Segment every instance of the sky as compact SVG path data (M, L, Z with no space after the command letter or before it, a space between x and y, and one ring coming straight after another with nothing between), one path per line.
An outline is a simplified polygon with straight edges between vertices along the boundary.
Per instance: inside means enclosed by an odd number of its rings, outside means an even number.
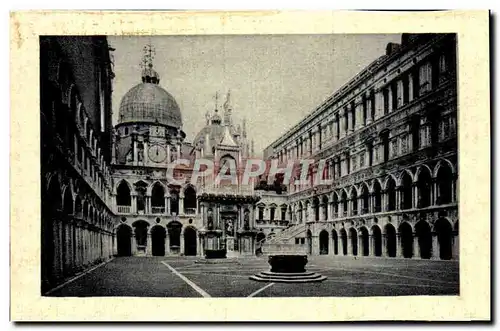
M187 141L192 141L197 133L205 126L205 113L215 108L215 92L219 93L219 109L221 109L226 93L230 88L233 111L233 122L240 123L246 117L248 137L255 140L255 152L259 153L297 123L361 70L384 53L387 42L400 42L401 34L380 35L368 34L362 35L230 35L198 36L119 36L107 37L113 49L115 79L113 83L113 121L117 124L120 101L127 91L141 82L141 64L144 46L150 43L155 47L154 69L160 74L160 86L173 95L180 107Z

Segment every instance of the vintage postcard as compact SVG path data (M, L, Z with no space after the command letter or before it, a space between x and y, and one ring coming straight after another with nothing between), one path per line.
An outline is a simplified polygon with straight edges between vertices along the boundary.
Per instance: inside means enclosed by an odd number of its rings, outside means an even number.
M489 17L487 11L388 12L17 12L11 14L12 116L11 320L20 321L397 321L406 320L459 321L490 320L489 69Z

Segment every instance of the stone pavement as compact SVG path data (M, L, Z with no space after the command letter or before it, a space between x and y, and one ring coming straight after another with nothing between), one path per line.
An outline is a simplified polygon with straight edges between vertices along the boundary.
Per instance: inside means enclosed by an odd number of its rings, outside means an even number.
M457 261L445 261L394 259L315 256L310 258L306 270L317 272L328 277L325 282L306 284L291 284L263 283L250 280L249 276L264 270L269 270L266 257L239 259L238 263L224 264L199 264L194 262L199 258L189 257L125 257L117 258L50 293L49 296L129 296L152 297L243 297L254 296L258 297L317 296L348 296L437 295L459 295L459 265Z

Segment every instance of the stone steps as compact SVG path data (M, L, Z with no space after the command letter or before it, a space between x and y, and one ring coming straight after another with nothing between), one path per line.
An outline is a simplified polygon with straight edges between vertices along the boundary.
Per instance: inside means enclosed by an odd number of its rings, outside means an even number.
M319 282L323 281L328 278L318 273L311 272L293 273L280 273L268 271L265 271L258 274L248 277L252 280L263 282L268 282L291 283L302 283Z

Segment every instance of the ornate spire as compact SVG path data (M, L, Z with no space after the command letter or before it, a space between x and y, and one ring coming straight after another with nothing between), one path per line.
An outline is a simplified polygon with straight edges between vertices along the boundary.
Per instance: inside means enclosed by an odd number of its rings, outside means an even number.
M218 91L216 91L215 98L215 112L218 112Z
M228 90L226 97L226 101L225 101L223 106L224 110L224 123L227 125L231 125L231 117L232 107L230 103L230 90Z
M143 58L141 63L142 73L142 79L143 83L149 83L158 84L160 79L158 74L153 68L153 61L156 53L154 46L153 47L150 42L148 45L144 46L143 51Z
M245 139L247 137L246 124L246 120L244 117L243 122L242 126L243 126L242 130L242 134Z

